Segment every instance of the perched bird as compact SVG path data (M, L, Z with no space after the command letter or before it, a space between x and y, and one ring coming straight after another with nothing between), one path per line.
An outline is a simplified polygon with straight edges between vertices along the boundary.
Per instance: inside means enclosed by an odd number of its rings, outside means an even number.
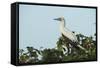
M58 18L53 19L59 21L60 21L60 31L63 37L67 38L65 39L68 40L69 40L70 44L74 47L79 48L83 50L87 53L88 52L84 47L80 46L80 44L78 42L76 35L71 31L67 28L65 28L65 23L66 25L64 17L60 17ZM67 42L67 41L66 41L66 42Z

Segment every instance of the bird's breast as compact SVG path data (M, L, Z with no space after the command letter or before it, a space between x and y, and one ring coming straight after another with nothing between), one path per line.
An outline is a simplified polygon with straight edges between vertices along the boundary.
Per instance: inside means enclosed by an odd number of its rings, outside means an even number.
M77 42L77 38L72 32L67 29L66 29L62 26L60 26L60 31L62 34L73 42Z

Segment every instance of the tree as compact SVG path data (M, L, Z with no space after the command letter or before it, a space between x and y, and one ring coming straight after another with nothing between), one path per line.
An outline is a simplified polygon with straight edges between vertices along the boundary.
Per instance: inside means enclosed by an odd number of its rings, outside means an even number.
M19 49L19 61L21 64L26 63L34 63L32 64L41 63L53 63L57 62L55 63L60 62L75 61L81 61L92 60L96 60L96 40L94 40L92 36L85 36L81 34L76 34L77 37L79 42L81 42L80 45L87 49L89 52L87 53L86 54L83 50L74 48L74 47L69 48L70 43L63 35L60 37L59 37L57 42L55 43L57 44L56 48L50 48L52 49L48 48L42 49L44 47L40 47L40 50L37 49L33 47L27 47L27 51L23 50L24 49ZM70 55L69 53L67 50L66 52L66 48L67 48L71 49ZM40 58L39 55L41 56L41 59L38 58ZM64 46L66 47L65 49Z

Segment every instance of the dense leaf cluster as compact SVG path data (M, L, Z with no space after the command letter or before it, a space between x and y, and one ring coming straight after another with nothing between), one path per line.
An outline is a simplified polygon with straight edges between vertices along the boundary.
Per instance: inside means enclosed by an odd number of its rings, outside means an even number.
M19 62L20 64L29 63L37 64L38 63L54 63L61 62L76 61L83 61L96 60L96 46L95 35L92 37L93 36L89 37L85 36L81 34L77 34L76 36L77 36L78 41L82 47L83 46L87 51L88 49L88 53L85 53L83 50L74 48L75 47L71 47L67 46L70 45L69 41L68 41L62 36L58 39L56 48L47 49L47 48L41 50L41 49L39 50L33 47L29 47L25 48L28 50L26 51L22 49L19 49ZM70 48L70 52L69 54L68 48Z

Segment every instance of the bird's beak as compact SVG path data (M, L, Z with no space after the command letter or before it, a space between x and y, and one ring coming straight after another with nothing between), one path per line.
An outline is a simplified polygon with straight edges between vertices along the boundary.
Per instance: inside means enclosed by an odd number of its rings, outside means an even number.
M58 18L53 19L59 21L62 19Z

